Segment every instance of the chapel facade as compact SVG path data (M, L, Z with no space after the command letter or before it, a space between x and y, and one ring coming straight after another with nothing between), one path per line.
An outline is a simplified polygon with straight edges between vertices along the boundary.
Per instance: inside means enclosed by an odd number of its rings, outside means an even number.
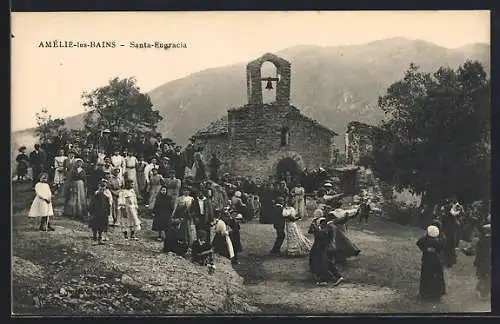
M298 170L311 169L329 165L334 159L335 149L334 138L338 134L301 113L299 109L290 104L291 70L291 64L286 60L268 52L261 57L249 63L246 70L248 103L241 107L229 109L226 116L212 123L205 128L199 131L192 137L195 147L201 148L205 162L209 162L214 153L222 163L220 170L221 174L226 172L235 176L250 176L254 178L268 179L270 177L278 177L286 171L294 173ZM263 62L272 62L276 68L276 77L262 77L261 70ZM273 89L273 83L276 88L276 97L274 102L268 103L263 103L263 92L267 89ZM263 84L267 82L267 86L263 90Z

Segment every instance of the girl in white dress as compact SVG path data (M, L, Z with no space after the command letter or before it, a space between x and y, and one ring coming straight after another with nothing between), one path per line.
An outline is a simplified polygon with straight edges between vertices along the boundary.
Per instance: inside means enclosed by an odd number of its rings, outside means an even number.
M47 183L48 179L48 173L41 173L39 182L35 186L35 191L36 195L33 201L28 213L28 217L41 217L40 230L43 231L54 231L54 228L52 228L49 221L49 217L55 216L54 215L52 204L52 193L49 184Z
M293 206L293 201L288 201L284 208L282 214L285 219L285 240L283 245L284 249L283 254L289 256L304 256L309 255L312 246L312 242L303 234L299 228L296 223L299 219L297 212Z
M135 234L141 229L141 222L138 215L138 208L137 197L134 189L133 188L133 180L126 180L125 185L125 189L121 189L118 200L118 205L121 210L121 214L120 221L125 240L126 239L129 239L129 232L130 234L130 239L134 240L138 240Z

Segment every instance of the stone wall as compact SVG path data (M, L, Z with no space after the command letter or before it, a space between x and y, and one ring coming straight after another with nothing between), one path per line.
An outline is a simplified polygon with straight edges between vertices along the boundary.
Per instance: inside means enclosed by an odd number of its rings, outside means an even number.
M378 134L379 129L376 127L358 122L352 122L348 124L348 129L346 135L346 151L347 163L352 164L358 164L364 156L371 156L373 152L373 149L376 145L376 137Z
M275 104L273 105L263 105L249 106L230 111L228 121L229 136L230 166L231 173L238 175L251 175L255 177L266 178L275 175L277 163L283 158L290 157L296 161L300 168L313 168L330 163L332 157L333 137L328 130L320 127L306 117L301 115L295 107ZM289 145L281 146L281 136L283 127L289 128Z
M222 163L220 170L220 172L228 172L230 169L230 161L231 157L229 153L229 143L227 135L217 135L219 136L206 137L202 137L196 138L195 142L195 146L203 148L202 155L204 159L204 162L208 165L213 153L215 153L217 157Z

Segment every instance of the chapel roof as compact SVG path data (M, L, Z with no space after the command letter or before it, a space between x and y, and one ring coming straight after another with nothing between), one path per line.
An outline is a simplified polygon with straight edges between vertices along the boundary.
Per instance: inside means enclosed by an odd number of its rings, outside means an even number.
M211 123L194 134L194 138L204 138L222 136L228 134L228 119L227 114L221 118ZM320 128L328 132L333 136L339 136L336 132L321 124L317 121L301 113L296 107L290 106L292 109L289 114L289 116L300 116L301 119L306 121L312 124L316 127ZM249 109L253 108L249 105L245 105L247 106L240 107L232 110Z

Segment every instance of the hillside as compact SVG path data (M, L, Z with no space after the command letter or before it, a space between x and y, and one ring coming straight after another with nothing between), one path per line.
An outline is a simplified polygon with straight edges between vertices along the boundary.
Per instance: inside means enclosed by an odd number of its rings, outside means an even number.
M468 59L479 60L489 71L490 63L490 46L486 44L472 44L453 50L420 40L411 40L399 37L358 45L332 47L298 46L282 50L276 54L292 62L292 87L291 102L305 113L340 134L344 133L347 123L352 120L357 120L367 123L376 123L383 118L383 114L376 106L378 96L383 94L389 85L402 77L404 72L412 62L420 66L423 71L432 71L441 66L457 67ZM153 103L165 118L158 129L184 146L194 132L226 114L228 108L243 105L246 101L246 62L239 64L208 69L162 85L150 92ZM82 124L82 114L67 119L68 126L77 127ZM343 135L336 138L340 149L343 149Z

